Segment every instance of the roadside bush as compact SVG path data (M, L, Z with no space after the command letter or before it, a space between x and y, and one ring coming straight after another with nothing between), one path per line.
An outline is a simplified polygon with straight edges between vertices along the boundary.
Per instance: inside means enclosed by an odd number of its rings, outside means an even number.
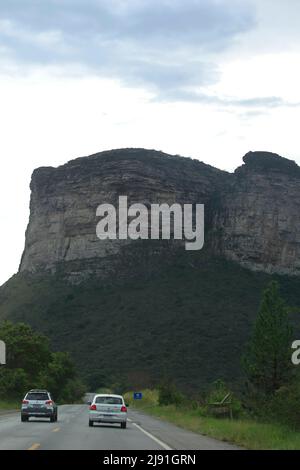
M125 401L130 404L130 406L134 405L135 407L142 408L149 408L154 407L158 405L158 391L155 389L146 389L142 390L142 400L134 400L133 396L134 392L133 391L127 392L124 395Z
M28 376L24 370L19 368L17 369L9 369L5 367L0 369L0 398L4 399L13 400L17 399L21 400L26 392L31 386Z
M76 379L77 374L76 373L74 364L68 353L62 352L56 352L50 354L50 360L47 368L40 376L38 381L41 387L46 388L50 391L54 399L55 400L61 402L69 400L68 385L72 380ZM72 397L72 401L79 399L76 392L76 396Z
M77 403L81 401L83 396L87 391L87 389L80 379L76 378L72 379L69 379L62 389L60 393L60 397L59 402L62 403Z
M268 403L266 403L266 409L269 416L272 420L277 421L283 424L286 424L292 427L296 430L300 431L300 405L299 407L300 399L300 377L296 377L290 385L284 386L279 389Z
M164 381L159 387L158 391L159 393L158 398L158 402L160 406L169 405L174 405L178 406L183 404L185 400L183 395L177 388L175 384L170 382Z

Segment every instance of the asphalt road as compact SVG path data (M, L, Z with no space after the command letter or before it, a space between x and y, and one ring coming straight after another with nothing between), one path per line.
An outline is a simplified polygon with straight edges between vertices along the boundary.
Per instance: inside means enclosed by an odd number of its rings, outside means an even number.
M0 450L114 450L167 450L172 449L176 450L237 449L234 446L187 431L173 425L151 417L136 411L129 410L127 429L121 429L119 425L99 425L89 428L88 423L88 405L61 405L58 411L58 423L51 423L47 420L33 418L28 422L22 423L20 419L20 413L0 414Z

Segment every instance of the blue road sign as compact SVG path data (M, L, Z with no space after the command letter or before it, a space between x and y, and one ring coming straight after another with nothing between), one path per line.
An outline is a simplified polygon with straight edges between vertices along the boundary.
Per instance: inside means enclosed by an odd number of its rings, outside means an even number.
M134 396L132 397L136 400L138 400L142 399L142 393L140 392L134 392Z

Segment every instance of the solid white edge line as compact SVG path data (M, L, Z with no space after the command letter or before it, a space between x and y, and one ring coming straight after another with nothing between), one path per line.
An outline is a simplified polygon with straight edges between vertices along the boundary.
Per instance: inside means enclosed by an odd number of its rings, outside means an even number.
M173 450L173 449L163 442L154 436L150 433L143 429L142 427L135 423L132 423L132 425L136 427L142 432L157 443L164 449L167 450Z

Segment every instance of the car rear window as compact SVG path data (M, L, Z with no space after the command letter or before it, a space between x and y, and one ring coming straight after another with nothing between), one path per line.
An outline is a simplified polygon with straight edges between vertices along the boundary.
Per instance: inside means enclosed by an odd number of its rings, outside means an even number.
M122 405L123 403L122 399L117 397L104 396L102 397L97 397L95 401L96 404L109 404L118 405Z
M28 393L26 397L26 399L30 401L31 400L45 401L49 400L48 394L46 393Z

